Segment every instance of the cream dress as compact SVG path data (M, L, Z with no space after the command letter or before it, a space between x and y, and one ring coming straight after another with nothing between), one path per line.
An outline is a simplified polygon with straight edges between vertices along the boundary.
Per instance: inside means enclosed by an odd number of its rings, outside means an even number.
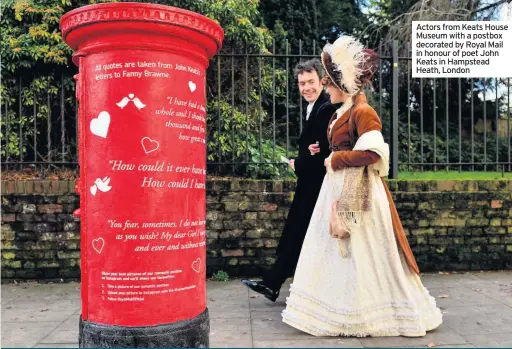
M345 169L336 172L328 171L321 189L303 245L293 282L290 287L291 293L286 302L286 308L282 313L284 322L300 330L315 336L408 336L413 337L422 336L442 323L442 315L433 298L422 284L419 277L409 267L395 239L389 204L382 181L375 171L371 171L372 193L372 224L354 229L345 243L347 255L343 257L337 240L329 236L329 222L330 206L336 194L338 198L343 187Z

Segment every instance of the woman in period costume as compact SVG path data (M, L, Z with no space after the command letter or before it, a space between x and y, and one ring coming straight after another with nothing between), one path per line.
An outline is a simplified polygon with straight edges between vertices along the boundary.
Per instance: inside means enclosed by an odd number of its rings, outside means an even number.
M328 74L326 85L332 103L344 103L333 116L327 131L332 153L325 161L327 171L305 239L285 310L282 314L284 322L300 330L315 336L422 336L442 324L442 315L435 302L420 280L418 267L406 237L390 193L383 178L389 174L389 149L381 133L382 126L379 116L367 102L365 95L361 91L378 68L379 57L374 51L366 49L352 37L345 35L323 49L322 61Z

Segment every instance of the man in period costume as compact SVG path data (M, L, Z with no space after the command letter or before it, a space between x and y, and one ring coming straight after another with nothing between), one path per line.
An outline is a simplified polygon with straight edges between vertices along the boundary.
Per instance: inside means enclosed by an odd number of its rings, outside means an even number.
M262 281L242 280L244 284L253 290L264 295L269 300L274 301L278 298L281 287L288 277L292 276L298 261L303 242L318 196L326 172L324 161L330 154L327 132L328 123L337 108L329 102L329 98L324 92L321 81L324 75L324 70L320 61L315 59L298 64L295 69L299 90L304 99L309 103L306 109L305 125L299 138L299 153L296 159L290 160L290 164L298 178L294 199L290 208L288 216L276 253L276 260L274 264L264 275Z

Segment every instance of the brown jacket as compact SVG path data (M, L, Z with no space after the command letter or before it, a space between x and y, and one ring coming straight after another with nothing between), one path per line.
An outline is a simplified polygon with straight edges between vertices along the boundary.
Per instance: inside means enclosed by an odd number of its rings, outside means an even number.
M353 151L350 140L349 124L350 110L340 117L333 126L331 132L328 128L328 137L332 152L331 165L334 170L342 169L344 167L357 167L370 165L379 161L379 156L375 153L371 151ZM380 119L376 112L368 103L364 94L357 94L355 98L352 114L352 124L355 142L357 140L357 136L375 130L382 131L382 124ZM403 252L408 264L413 271L419 274L419 269L412 251L409 244L396 209L394 202L385 181L382 179L389 203L395 237L399 245ZM337 118L335 113L330 120L329 125Z

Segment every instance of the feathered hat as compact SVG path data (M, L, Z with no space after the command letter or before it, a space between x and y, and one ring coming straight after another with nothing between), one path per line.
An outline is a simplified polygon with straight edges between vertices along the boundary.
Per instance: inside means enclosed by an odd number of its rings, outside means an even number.
M376 71L379 63L379 57L372 49L365 49L362 44L354 38L350 36L343 36L335 41L334 44L326 44L321 55L323 65L332 82L340 89L350 95L354 95L360 91L361 87L370 82L373 75Z

